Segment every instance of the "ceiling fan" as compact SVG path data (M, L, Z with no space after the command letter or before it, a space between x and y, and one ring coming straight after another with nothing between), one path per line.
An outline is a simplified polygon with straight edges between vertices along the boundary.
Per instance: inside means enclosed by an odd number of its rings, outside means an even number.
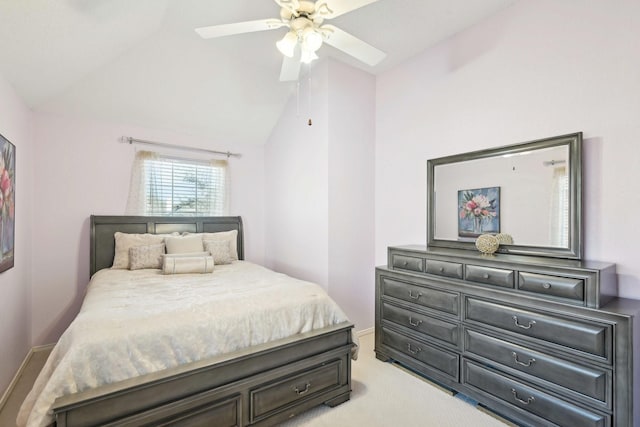
M362 62L371 66L375 65L385 58L385 53L348 33L332 25L324 24L325 20L334 18L380 0L319 0L315 1L305 0L273 0L281 7L279 19L265 19L197 28L195 30L201 37L207 39L245 33L270 30L286 27L289 29L282 39L275 44L284 56L280 77L280 81L294 81L298 79L301 63L309 63L318 57L316 53L323 43L330 45L352 56Z

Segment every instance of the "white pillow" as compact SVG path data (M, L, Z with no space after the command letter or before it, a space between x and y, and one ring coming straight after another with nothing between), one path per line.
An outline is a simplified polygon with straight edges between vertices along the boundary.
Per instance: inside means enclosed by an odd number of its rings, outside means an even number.
M230 242L227 240L205 240L203 241L206 252L207 250L213 258L216 265L229 264L233 261L231 257L230 248Z
M177 255L179 256L168 255L163 256L163 273L166 274L200 273L209 273L213 272L214 266L214 259L209 255L191 256Z
M192 236L195 235L200 235L203 241L212 240L218 241L222 240L225 241L229 241L230 249L230 255L232 260L238 260L237 241L238 230L230 230L230 231L211 233L184 233L184 235Z
M187 236L182 236L170 237L166 238L165 242L167 251L167 254L190 253L201 252L205 249L203 247L202 236L196 235L189 235Z
M165 250L165 244L163 243L151 245L139 246L130 247L129 252L130 265L129 270L148 269L157 269L162 268L162 260Z
M167 235L145 234L139 234L116 232L114 233L115 245L115 251L113 264L111 268L116 269L128 269L130 265L129 251L130 247L152 245L162 243Z

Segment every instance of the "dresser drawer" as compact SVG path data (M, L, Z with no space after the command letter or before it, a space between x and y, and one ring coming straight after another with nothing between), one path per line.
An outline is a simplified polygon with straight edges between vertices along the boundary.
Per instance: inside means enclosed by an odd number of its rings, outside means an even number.
M265 417L278 410L303 399L309 398L328 391L339 388L341 384L342 360L335 361L305 371L293 377L288 377L284 379L250 391L250 410L252 422Z
M417 304L421 306L436 310L449 314L458 315L459 311L459 294L416 285L382 276L381 278L382 292L383 295L395 298Z
M536 388L502 375L498 373L465 360L463 364L463 382L468 385L479 390L483 393L496 397L514 406L534 414L555 424L563 426L602 427L611 425L611 420L609 416L590 411L550 395Z
M511 368L556 384L597 400L605 406L611 402L611 371L604 369L593 368L580 365L493 337L488 336L472 330L465 330L465 352L485 358Z
M465 278L467 280L485 284L494 285L509 288L514 288L514 272L510 270L501 269L481 266L467 265Z
M458 382L459 374L459 356L454 353L446 351L413 339L385 328L383 328L382 335L382 343L410 357L419 361Z
M592 322L574 320L541 313L535 311L523 310L512 307L473 298L467 298L464 317L467 319L507 330L526 336L533 337L592 354L605 359L610 362L611 350L611 326Z
M541 294L566 298L580 301L584 300L584 280L572 278L568 278L524 272L519 272L518 289Z
M426 273L442 276L455 278L462 279L463 275L463 265L459 263L450 262L434 260L429 260L429 258L426 262Z
M392 257L392 267L395 269L399 269L420 272L424 272L424 259L416 257L393 254Z
M382 315L383 319L393 323L413 330L456 346L459 346L459 325L412 312L408 310L385 303L383 303Z

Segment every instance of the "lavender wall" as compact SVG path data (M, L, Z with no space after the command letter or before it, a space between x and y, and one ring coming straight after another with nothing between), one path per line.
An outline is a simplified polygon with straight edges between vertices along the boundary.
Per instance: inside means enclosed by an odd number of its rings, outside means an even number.
M640 3L636 0L619 0L615 2L538 0L519 2L498 15L421 54L410 61L380 76L377 82L376 170L376 261L384 264L387 245L413 243L424 244L426 231L426 159L579 131L584 131L584 180L585 258L618 263L620 295L640 299L640 268L636 256L640 230L636 225L640 202L637 176L640 165Z
M31 131L31 113L4 78L0 74L0 133L16 146L16 219L14 267L0 274L0 291L2 296L0 300L0 392L6 389L31 346L30 334L31 314L30 300L31 294L31 276L32 260L31 256L32 238L31 230L33 211L33 164L32 160L33 146Z
M39 113L35 117L34 141L35 186L38 196L34 201L33 229L34 241L32 255L34 262L32 320L31 332L34 344L54 342L68 325L78 311L89 277L89 215L94 214L123 214L128 192L131 166L135 152L135 147L117 142L123 134L137 138L242 153L242 158L230 160L231 185L231 199L230 214L243 216L246 233L246 258L257 263L263 262L264 229L263 222L263 146L241 146L225 141L218 141L161 131ZM154 149L145 145L142 149Z
M293 97L285 109L266 146L265 159L266 171L266 260L269 267L293 276L312 281L322 285L344 310L358 330L373 326L373 171L375 104L375 77L333 61L321 61L314 66L310 82L303 78L299 98ZM308 118L313 120L313 126L308 126ZM312 96L307 90L310 83Z
M329 149L328 153L329 247L329 293L340 305L358 330L373 327L375 289L373 285L375 279L374 226L374 211L375 97L375 77L333 60L329 69Z
M328 156L328 118L327 104L328 66L326 61L315 65L311 79L301 79L300 96L293 96L289 101L265 146L265 224L266 228L265 260L268 267L292 276L318 283L327 288L328 280L327 266L328 262L328 201L327 196ZM312 119L312 126L308 125L308 118Z

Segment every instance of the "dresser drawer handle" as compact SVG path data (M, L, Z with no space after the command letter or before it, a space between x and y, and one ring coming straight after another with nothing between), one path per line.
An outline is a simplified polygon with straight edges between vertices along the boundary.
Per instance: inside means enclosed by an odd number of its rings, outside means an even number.
M415 355L422 351L422 349L421 348L416 346L414 351L412 348L411 343L407 343L407 348L410 353Z
M301 390L297 387L295 387L294 392L298 395L302 395L307 393L310 389L311 384L308 382L307 382L304 389L302 390Z
M515 315L511 317L514 321L516 326L517 326L523 329L530 329L535 323L536 325L536 321L534 320L529 321L527 326L524 325L519 323L518 317Z
M415 300L419 299L422 295L422 293L418 291L414 297L414 295L412 291L413 290L409 290L409 297Z
M545 289L549 289L551 288L551 284L547 282L543 283L542 287Z
M536 400L535 399L532 395L525 400L520 399L517 394L516 390L513 388L511 388L511 391L516 401L517 401L525 405L528 405Z
M441 267L437 270L441 273L443 273L445 270L445 268L443 267Z
M536 361L534 357L530 359L526 362L522 362L518 360L518 356L516 352L512 352L512 356L516 364L526 367L530 367L529 366Z
M483 274L483 278L485 279L489 279L490 275L488 273L484 273L486 274Z
M408 261L404 261L403 264L403 266L406 266L404 267L408 266L409 262L408 264Z
M412 317L409 317L409 321L410 325L416 327L420 325L420 324L424 321L420 320L413 321Z

